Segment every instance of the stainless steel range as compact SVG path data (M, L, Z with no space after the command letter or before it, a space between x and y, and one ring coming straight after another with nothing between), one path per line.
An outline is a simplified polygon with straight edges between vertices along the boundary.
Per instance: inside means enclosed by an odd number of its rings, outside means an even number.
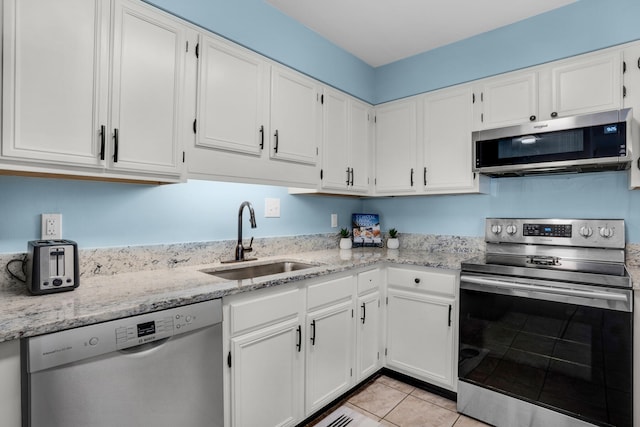
M624 264L625 233L624 220L488 218L485 227L486 255L463 263L461 272L458 411L496 426L567 426L598 425L632 426L633 348L632 336L633 308L632 282Z

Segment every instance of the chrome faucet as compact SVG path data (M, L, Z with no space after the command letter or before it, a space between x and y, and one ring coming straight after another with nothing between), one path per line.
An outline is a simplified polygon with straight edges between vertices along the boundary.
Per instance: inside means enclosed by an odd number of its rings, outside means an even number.
M238 213L238 235L237 244L235 250L235 262L250 260L245 258L244 256L246 252L251 252L252 250L253 236L251 239L248 247L245 248L242 241L242 217L244 208L248 207L250 216L249 221L250 219L251 228L257 228L254 210L250 202L246 201L240 205Z

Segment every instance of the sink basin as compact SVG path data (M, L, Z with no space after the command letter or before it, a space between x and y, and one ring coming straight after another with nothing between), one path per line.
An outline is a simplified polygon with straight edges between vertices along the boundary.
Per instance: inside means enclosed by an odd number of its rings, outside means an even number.
M202 272L222 278L232 280L241 280L246 279L299 270L315 267L316 265L293 261L278 261L266 264L241 266L236 268L220 269L201 270Z

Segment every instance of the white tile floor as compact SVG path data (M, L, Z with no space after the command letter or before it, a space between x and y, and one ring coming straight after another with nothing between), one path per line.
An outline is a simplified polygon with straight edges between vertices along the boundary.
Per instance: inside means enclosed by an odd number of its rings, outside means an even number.
M460 414L456 413L456 403L450 400L383 375L379 377L352 396L343 404L355 411L362 413L370 418L379 422L381 426L404 427L479 427L487 425L478 421ZM321 421L316 419L311 425Z

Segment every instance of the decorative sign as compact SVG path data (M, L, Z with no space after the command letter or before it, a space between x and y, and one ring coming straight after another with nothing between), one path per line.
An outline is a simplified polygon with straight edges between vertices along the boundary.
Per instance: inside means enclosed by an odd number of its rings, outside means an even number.
M383 244L380 229L379 214L362 214L358 213L356 214L352 214L352 227L353 245L354 247L365 246L375 246L382 247Z

